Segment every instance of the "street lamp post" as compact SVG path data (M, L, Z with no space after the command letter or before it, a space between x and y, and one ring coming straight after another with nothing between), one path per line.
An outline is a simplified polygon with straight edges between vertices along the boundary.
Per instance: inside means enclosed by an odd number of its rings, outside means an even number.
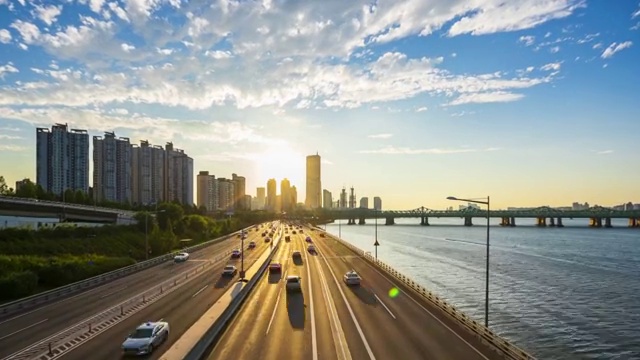
M378 209L376 208L374 208L375 212L375 240L374 244L375 252L375 258L377 261L378 255L377 257L378 251L378 246L380 245L378 241L378 225L377 227L378 221Z
M164 212L166 210L157 210L152 212L148 212L145 216L145 259L148 260L149 258L149 251L148 232L148 222L149 214L155 214Z
M486 219L487 219L486 240L486 266L485 293L485 327L489 328L489 285L490 243L490 197L488 196L486 197L486 201L482 200L472 199L463 199L450 196L446 198L449 200L468 202L472 203L483 204L487 206Z
M244 253L245 249L244 246L245 234L243 230L241 233L241 264L240 277L239 281L242 282L246 282L245 276L244 263Z

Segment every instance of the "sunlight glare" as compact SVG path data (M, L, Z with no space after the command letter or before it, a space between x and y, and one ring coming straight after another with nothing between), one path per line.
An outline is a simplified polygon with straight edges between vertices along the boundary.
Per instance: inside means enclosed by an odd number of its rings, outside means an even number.
M288 178L292 186L295 185L298 190L298 201L302 201L300 195L305 186L303 182L305 178L305 156L294 150L289 146L283 145L278 146L272 146L261 153L255 158L258 175L261 182L260 186L266 186L267 179L275 178L277 183L277 193L280 194L280 183L283 178Z

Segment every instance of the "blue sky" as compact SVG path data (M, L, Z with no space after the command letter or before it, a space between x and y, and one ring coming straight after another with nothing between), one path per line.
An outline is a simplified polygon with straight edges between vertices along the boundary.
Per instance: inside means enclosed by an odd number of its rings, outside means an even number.
M196 171L207 170L220 177L230 177L232 171L246 176L251 194L269 178L289 177L304 202L304 155L319 152L323 159L323 186L336 196L342 186L355 186L357 196L382 196L385 209L440 208L456 204L445 201L446 196L475 197L490 195L497 207L571 204L575 200L610 206L627 201L638 202L638 94L640 90L640 5L639 1L501 0L285 1L221 1L188 3L180 0L94 0L49 2L0 0L0 173L12 182L25 177L35 178L35 127L61 122L90 131L93 136L109 130L137 142L146 139L159 146L170 140L193 157Z

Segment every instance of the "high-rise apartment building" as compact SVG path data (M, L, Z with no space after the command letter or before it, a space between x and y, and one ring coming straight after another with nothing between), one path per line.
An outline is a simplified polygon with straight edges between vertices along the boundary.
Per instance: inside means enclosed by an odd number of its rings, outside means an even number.
M253 209L253 206L252 209L255 210L262 210L265 208L266 204L266 191L265 187L257 187L257 204L256 202L257 208Z
M277 188L277 184L275 179L269 179L267 183L267 204L266 209L269 211L276 211L276 204Z
M132 146L128 138L116 138L115 133L106 131L103 137L97 136L93 136L93 159L94 163L93 180L93 190L94 198L99 201L102 200L121 203L132 202L132 181L133 177L132 166Z
M298 198L297 193L297 189L295 185L293 185L290 190L291 201L292 203L292 208L297 208L297 200Z
M360 208L367 209L368 209L369 200L368 197L362 197L360 200Z
M331 208L333 203L332 197L332 193L326 189L324 189L323 192L323 208Z
M315 209L321 207L322 203L321 172L321 158L318 154L306 156L306 199L305 204L307 208Z
M292 202L290 181L286 178L281 181L281 193L280 191L281 199L281 209L284 213L285 212L291 211L292 207Z
M193 159L188 156L180 149L174 149L173 144L169 142L165 147L165 156L166 162L165 169L166 173L164 190L165 194L164 201L171 201L176 200L183 204L193 205Z
M88 192L89 184L89 136L86 130L68 129L68 124L54 124L51 129L41 128L36 128L36 182L45 190L61 196L66 189Z
M148 141L145 140L140 142L140 146L133 145L132 152L132 201L136 204L156 204L164 200L165 152L162 147L150 145Z
M376 210L382 210L382 203L381 198L376 196L376 197L373 198L373 203L375 211Z
M246 181L245 177L236 175L235 172L232 176L232 180L234 183L235 194L234 195L234 207L239 210L243 210L248 208L245 200L246 190Z
M231 179L221 178L217 178L218 194L218 210L228 211L229 212L234 211L235 197L236 192L235 189L235 183Z

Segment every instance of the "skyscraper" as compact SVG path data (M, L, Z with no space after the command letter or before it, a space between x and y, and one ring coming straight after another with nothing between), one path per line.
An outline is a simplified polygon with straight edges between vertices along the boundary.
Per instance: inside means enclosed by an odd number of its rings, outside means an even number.
M266 204L266 189L263 187L257 187L257 202L258 208L255 210L261 210L265 208Z
M321 158L318 154L306 156L306 197L305 204L307 208L312 208L312 209L320 207L322 205L321 170Z
M54 124L50 130L46 128L36 128L36 181L45 191L49 191L60 196L66 189L79 190L87 193L89 185L89 136L86 130L68 129L68 124Z
M142 140L139 146L133 145L132 152L132 201L137 204L151 204L160 202L164 200L165 152L161 146L151 146L147 140Z
M297 200L298 198L297 193L297 189L295 185L293 186L292 186L290 190L291 194L291 198L292 206L294 209L297 208Z
M93 191L95 199L121 203L132 202L132 146L127 138L116 138L115 133L111 132L105 132L104 137L96 136L93 137L93 159L94 163L93 182Z
M238 174L232 173L232 180L234 183L234 189L235 193L234 198L234 204L236 209L241 210L245 210L246 206L245 202L246 188L246 181L245 177L236 175Z
M286 178L281 181L281 210L285 212L286 212L290 211L292 207L291 202L292 204L290 181Z
M329 191L325 189L323 191L323 208L331 208L332 206L333 201L332 198L332 193Z
M267 207L266 205L267 210L272 211L276 211L276 200L277 184L275 179L269 179L267 183Z
M376 196L373 200L374 208L374 209L379 210L383 209L382 208L382 203L381 198Z
M180 149L174 149L173 144L170 142L165 145L165 172L164 201L172 201L176 200L183 204L193 205L193 159L188 156Z
M369 201L368 197L362 197L360 200L360 208L367 209L368 209L368 203L369 205L368 199Z

